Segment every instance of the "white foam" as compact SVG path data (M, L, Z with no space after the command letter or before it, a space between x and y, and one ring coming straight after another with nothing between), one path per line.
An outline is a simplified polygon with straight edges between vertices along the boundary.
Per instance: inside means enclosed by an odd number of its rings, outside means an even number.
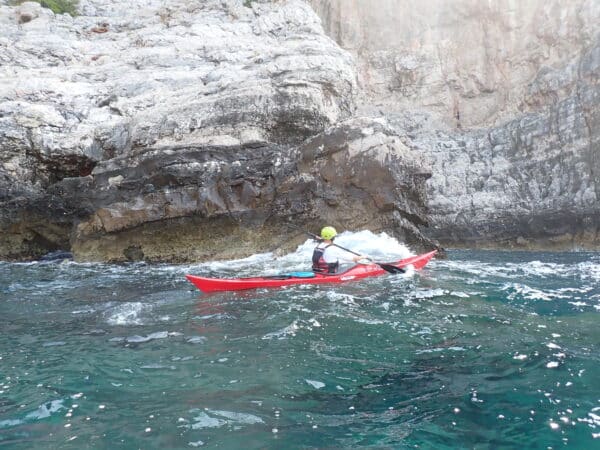
M600 283L600 264L592 262L584 262L577 265L577 271L582 275L580 275L583 280L592 280Z
M513 300L520 296L525 299L534 300L550 301L554 299L568 299L572 297L555 291L546 291L528 286L528 285L517 283L507 283L502 288L503 291L511 291L507 296L508 300Z
M399 242L394 238L383 232L378 234L372 232L367 230L356 232L350 232L346 231L338 234L334 243L358 253L368 256L378 261L395 261L413 255L409 248ZM299 270L306 269L311 263L312 253L316 245L316 241L308 239L293 252L289 254L276 258L275 270ZM261 262L268 262L272 265L274 261L265 259ZM272 259L272 254L267 257Z
M25 416L24 420L19 419L9 420L4 420L0 421L0 428L16 426L20 425L24 423L28 420L37 420L44 419L50 417L54 413L66 408L63 404L63 400L53 400L45 403L39 406L38 409L29 413Z
M298 320L291 323L291 324L284 328L274 332L268 333L261 338L264 339L285 339L289 336L295 336L296 332L301 328L298 324Z
M182 425L182 427L194 429L194 430L208 428L219 428L226 425L244 425L263 424L264 422L260 417L250 414L230 411L218 410L213 410L206 408L203 412L196 409L191 411L192 413L196 414L191 425Z
M382 320L378 319L370 319L359 317L355 318L354 317L354 322L361 323L369 325L378 325L385 324L386 322Z
M567 302L570 304L576 307L581 307L590 306L585 302L577 301L575 302Z
M357 306L357 303L355 301L355 297L352 295L340 292L337 292L333 290L326 291L326 296L330 301L335 302L339 302L345 305L352 306Z
M43 347L47 347L60 346L66 345L66 342L64 341L52 341L50 342L46 342L42 344Z
M169 337L170 333L166 331L162 331L158 332L152 333L146 336L142 336L136 335L125 338L128 343L141 343L146 342L157 339L164 339Z
M20 425L24 423L22 420L16 419L9 419L5 420L1 420L0 423L0 429L8 427L11 427Z
M49 417L54 413L66 408L63 405L63 400L53 400L42 405L36 410L26 415L26 419L41 419Z
M325 387L325 383L318 381L313 380L305 379L305 382L312 386L316 389L320 389L324 387Z
M556 292L563 293L578 293L585 294L591 291L593 287L583 287L577 288L571 287L567 287L565 288L561 288L556 290Z
M215 410L207 409L207 411L211 413L228 419L231 421L242 424L253 424L264 423L262 419L259 417L251 414L220 410Z
M413 298L422 299L427 299L434 298L446 295L450 292L449 291L441 289L442 288L436 288L438 289L422 290L417 291L413 294Z
M153 270L180 273L204 273L213 271L226 274L234 272L238 276L272 275L287 271L297 271L310 270L312 254L317 242L308 238L304 243L298 246L296 250L290 253L277 257L272 253L261 253L252 255L246 258L220 261L212 261L196 264L180 266L165 266L153 267ZM383 232L378 234L367 230L355 232L344 231L336 237L335 243L358 253L369 256L378 261L395 261L413 255L409 248L402 244L394 238Z
M192 429L197 430L195 429L212 428L217 428L227 424L227 420L216 418L210 416L204 412L200 412L198 415L193 418L194 422L190 427Z
M176 370L176 367L172 365L154 364L147 364L149 365L140 366L141 369L158 370L164 370L162 369L171 370Z
M80 310L75 310L70 313L73 314L75 315L78 314L88 314L96 312L96 310L92 308L88 308Z
M550 276L554 276L565 267L561 264L549 263L538 261L532 261L524 264L522 263L515 265L523 272L528 275L540 276L543 277Z
M114 325L139 325L143 323L141 317L140 317L143 312L147 312L152 309L152 305L139 302L129 302L120 304L108 310L105 314L107 314L107 323Z
M461 291L453 291L449 293L451 294L449 295L461 298L468 298L470 297L469 294L465 293Z
M436 348L419 350L415 351L416 354L433 353L438 352L448 351L446 350L453 351L466 351L466 349L462 347L456 346L451 346L449 347L440 347Z

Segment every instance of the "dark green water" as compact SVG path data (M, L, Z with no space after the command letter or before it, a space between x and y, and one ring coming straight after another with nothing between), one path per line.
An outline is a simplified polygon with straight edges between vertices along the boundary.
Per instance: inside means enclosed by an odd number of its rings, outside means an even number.
M158 448L287 449L303 448L540 449L600 449L600 253L518 253L452 251L446 261L433 261L426 270L411 276L391 276L340 285L202 295L183 278L184 274L256 274L274 265L261 257L228 265L215 263L188 267L139 265L119 266L45 263L21 264L0 263L0 448L43 448ZM283 260L282 265L297 268L304 252Z

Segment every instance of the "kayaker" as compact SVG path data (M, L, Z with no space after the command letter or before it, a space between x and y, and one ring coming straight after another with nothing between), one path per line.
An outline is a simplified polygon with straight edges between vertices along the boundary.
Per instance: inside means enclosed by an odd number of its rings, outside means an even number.
M312 268L313 272L334 274L339 271L340 262L357 262L365 257L361 255L351 255L333 244L337 231L332 226L325 226L321 231L320 236L322 240L316 247L313 252L312 261Z

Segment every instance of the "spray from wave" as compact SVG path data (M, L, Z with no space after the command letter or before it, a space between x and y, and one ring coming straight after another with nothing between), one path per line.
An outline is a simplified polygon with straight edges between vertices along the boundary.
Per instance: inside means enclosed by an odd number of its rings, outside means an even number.
M226 261L212 261L184 267L189 273L210 271L214 273L229 273L234 272L242 276L258 275L273 275L285 271L299 271L310 270L312 253L317 243L313 239L308 239L293 252L282 256L276 256L272 253L255 254L245 258ZM343 232L336 237L335 243L352 251L372 258L377 261L394 261L405 258L414 254L409 248L384 232L377 234L367 230L356 232Z

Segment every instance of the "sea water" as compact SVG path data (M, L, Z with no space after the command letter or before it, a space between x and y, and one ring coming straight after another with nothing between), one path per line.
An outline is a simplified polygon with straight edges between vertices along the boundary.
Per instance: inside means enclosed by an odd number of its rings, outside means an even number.
M74 262L0 263L0 447L13 449L177 448L264 449L328 448L514 449L600 449L600 254L469 251L449 251L447 260L433 260L424 270L337 285L306 286L203 295L184 279L186 273L210 276L248 276L306 269L313 243L308 242L291 254L280 257L259 254L247 259L190 265L106 264L79 264ZM409 255L409 250L387 235L366 232L342 235L339 244L384 261Z

